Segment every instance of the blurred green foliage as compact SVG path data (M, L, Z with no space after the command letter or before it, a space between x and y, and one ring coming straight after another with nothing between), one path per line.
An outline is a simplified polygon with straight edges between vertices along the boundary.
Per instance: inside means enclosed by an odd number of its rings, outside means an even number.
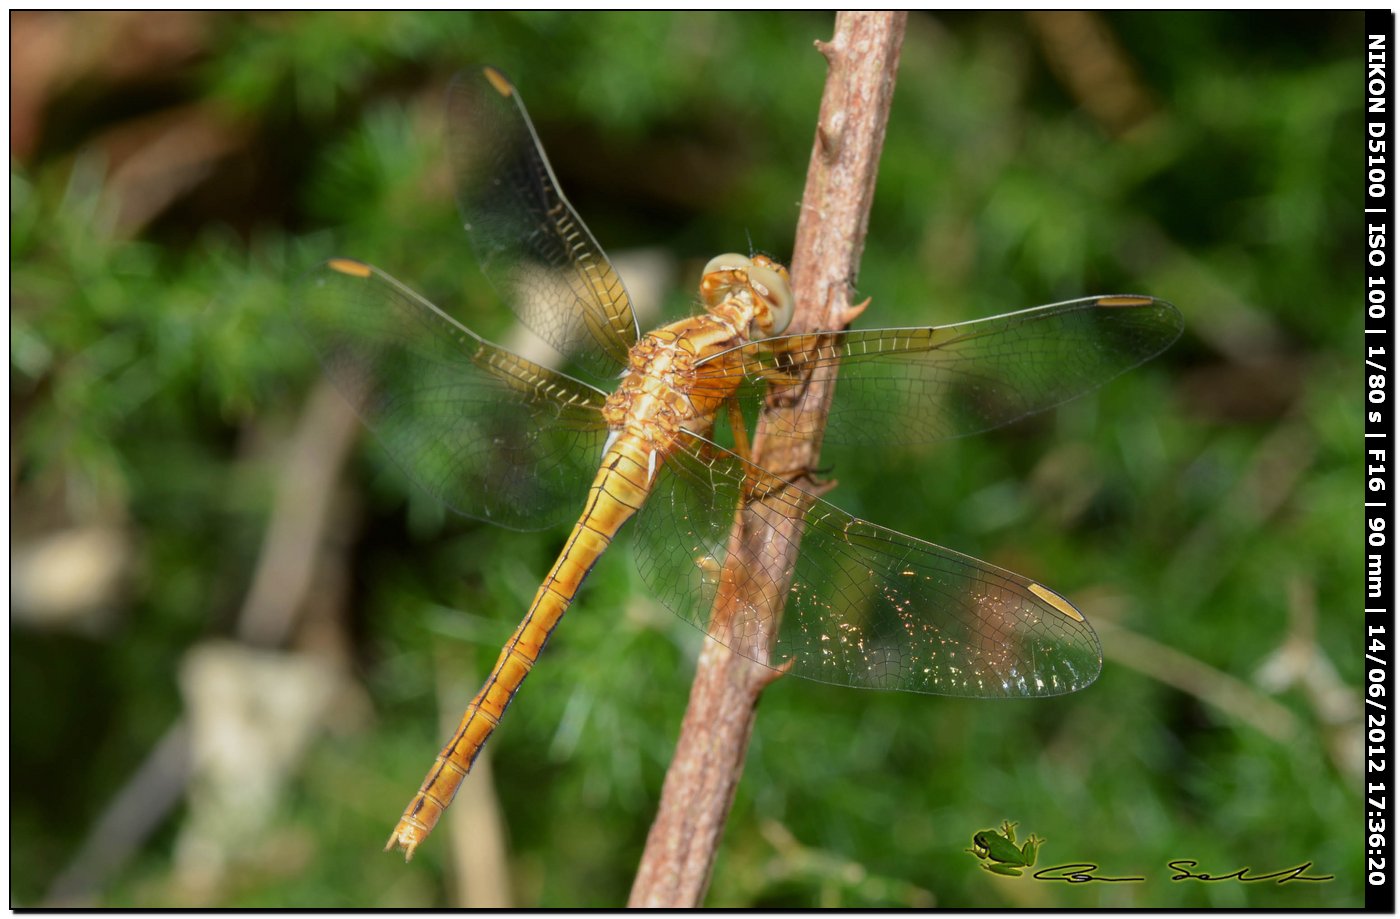
M1073 19L981 14L911 17L859 286L875 300L861 326L952 322L1093 293L1150 292L1181 306L1188 329L1176 348L1091 397L1005 430L920 451L828 456L846 510L1034 576L1073 597L1103 629L1105 672L1089 691L1048 701L996 703L853 691L783 679L767 694L707 901L711 906L986 906L1353 907L1361 904L1360 708L1320 702L1328 674L1344 698L1359 698L1361 609L1359 517L1361 21L1357 14L1142 14ZM788 257L825 69L811 42L831 36L829 14L160 14L166 45L128 40L156 18L40 13L16 26L84 33L32 92L33 144L11 156L12 526L17 547L67 525L117 524L128 537L130 558L97 626L77 631L16 618L11 634L12 903L37 904L104 808L182 709L176 668L193 642L231 633L261 546L288 437L320 369L285 320L288 286L313 261L336 254L376 263L489 337L505 334L511 318L476 275L447 190L440 93L455 69L492 62L519 85L567 193L609 252L658 245L679 260L665 314L681 314L704 259L746 246ZM409 866L377 849L443 739L435 692L485 674L558 548L562 533L516 534L450 516L404 481L367 436L352 465L345 637L369 707L345 729L319 735L285 793L281 818L202 902L171 884L181 809L94 896L102 905L429 906L454 903L448 839L440 832ZM625 901L683 711L700 636L647 597L624 540L599 566L489 748L518 904L613 907ZM1146 883L1078 886L988 876L965 851L973 833L1009 819L1043 838L1039 866L1086 860ZM1166 861L1182 857L1218 874L1312 864L1328 883L1171 882ZM1322 680L1273 688L1259 674L1291 636ZM197 152L184 159L157 144L173 136ZM1280 705L1287 731L1264 732Z

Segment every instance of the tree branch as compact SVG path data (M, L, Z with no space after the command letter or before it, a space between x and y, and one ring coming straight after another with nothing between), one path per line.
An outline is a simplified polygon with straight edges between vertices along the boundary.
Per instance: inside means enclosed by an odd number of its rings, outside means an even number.
M829 66L799 219L792 266L797 312L789 331L797 333L844 327L858 311L849 304L864 242L906 17L903 13L842 13L838 13L833 40L816 44ZM632 907L694 907L706 891L722 831L743 767L761 693L781 673L739 657L711 639L704 646L674 756L629 901ZM723 622L735 608L763 608L763 597L784 596L797 551L801 519L789 519L782 533L748 513L738 514L726 566L748 572L745 578L723 577L713 616ZM792 412L825 420L834 380L804 385L794 406L769 406L759 424L753 447L753 462L772 470L806 470L816 468L821 434L804 439L773 435L776 413Z

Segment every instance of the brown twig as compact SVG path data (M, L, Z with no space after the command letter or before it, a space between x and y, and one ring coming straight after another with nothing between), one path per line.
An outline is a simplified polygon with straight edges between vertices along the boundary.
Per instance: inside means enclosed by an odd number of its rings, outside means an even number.
M237 637L248 644L276 648L287 641L314 582L315 564L327 527L331 524L334 489L360 429L354 410L324 378L312 389L278 481L276 500L263 541L252 583L238 618Z
M906 18L904 13L843 13L838 14L832 41L816 44L829 66L799 219L792 268L797 309L790 331L801 332L844 327L854 313L850 300L863 246ZM738 657L714 641L705 642L677 746L629 901L631 907L689 907L699 905L708 884L720 837L742 770L760 694L780 673ZM713 616L721 621L742 604L761 605L763 596L783 596L799 539L800 521L791 519L787 533L745 524L754 518L740 514L731 540L728 566L751 572L734 591L721 591ZM825 419L833 382L806 385L794 406L766 410L753 443L753 461L768 470L816 469L821 435L805 439L773 435L772 413L784 411Z

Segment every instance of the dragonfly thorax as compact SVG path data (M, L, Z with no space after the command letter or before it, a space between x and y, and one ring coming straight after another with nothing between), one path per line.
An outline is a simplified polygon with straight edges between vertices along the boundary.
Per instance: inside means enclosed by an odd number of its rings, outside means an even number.
M616 391L608 398L602 409L603 418L612 432L625 432L635 436L663 455L670 452L683 427L705 430L712 421L715 409L710 400L693 398L697 376L697 360L705 350L737 339L732 330L712 316L701 316L670 324L643 337L630 351L628 369Z
M708 314L677 321L646 335L629 350L628 367L617 390L607 400L601 413L614 434L628 433L662 456L668 455L686 430L708 433L722 404L737 389L738 377L729 373L737 348L751 339L777 334L791 321L793 302L786 269L765 256L749 257L731 253L711 259L700 282L700 295Z

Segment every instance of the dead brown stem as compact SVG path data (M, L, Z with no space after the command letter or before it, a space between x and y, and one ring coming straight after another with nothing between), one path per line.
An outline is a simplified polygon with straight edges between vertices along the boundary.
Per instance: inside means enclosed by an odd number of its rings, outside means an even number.
M850 300L863 246L906 19L903 13L842 13L838 14L833 40L816 44L829 66L799 219L792 266L797 312L789 331L802 332L843 327L853 315ZM629 901L632 907L692 907L699 904L707 888L721 833L740 778L761 692L781 674L737 656L712 640L705 642L677 745ZM767 574L774 582L762 583L759 577L742 578L736 590L721 592L713 616L722 620L739 604L764 602L750 598L785 595L787 585L774 583L791 570L798 541L799 520L785 534L747 525L741 514L730 542L730 566ZM787 410L825 419L833 382L807 386L795 406L766 409L753 443L754 462L768 470L816 469L821 435L805 439L772 436L773 413ZM764 552L764 545L777 542L784 550Z

